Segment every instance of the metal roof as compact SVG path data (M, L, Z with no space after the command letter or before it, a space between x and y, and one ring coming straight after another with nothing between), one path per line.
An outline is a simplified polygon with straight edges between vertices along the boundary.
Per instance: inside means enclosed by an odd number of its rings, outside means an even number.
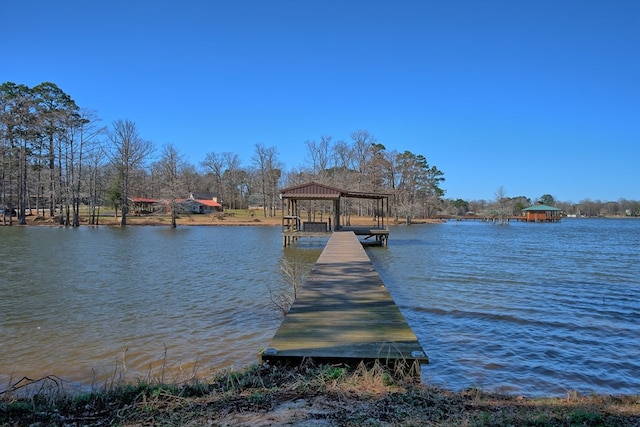
M361 192L359 192L347 191L344 196L347 197L359 198L374 199L381 199L390 197L390 194L386 193Z
M383 193L357 192L344 190L315 182L308 183L286 188L281 190L281 196L283 199L314 200L336 200L342 197L364 198L371 199L379 199L388 198L389 194Z
M157 199L140 197L129 197L128 199L135 203L157 203L158 201Z
M281 194L282 198L305 199L317 199L332 200L339 199L345 192L341 189L314 182L304 184L290 187L281 190Z
M537 204L521 210L524 211L562 211L562 209L542 204Z

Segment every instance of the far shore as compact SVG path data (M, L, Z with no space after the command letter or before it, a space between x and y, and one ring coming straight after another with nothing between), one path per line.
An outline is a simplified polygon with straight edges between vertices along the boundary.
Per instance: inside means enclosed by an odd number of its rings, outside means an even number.
M254 210L238 209L206 214L182 214L177 219L177 226L282 226L282 213L278 210L275 215L265 216L262 210ZM127 219L127 226L171 226L171 216L166 214L128 214ZM121 217L108 213L99 215L98 224L90 224L86 214L80 214L80 226L120 226ZM59 218L53 218L48 215L31 213L26 216L26 226L66 226L59 223ZM377 222L369 216L359 216L351 215L349 219L349 225L358 226L376 226ZM444 223L448 219L436 218L413 218L411 225ZM326 214L309 219L303 214L302 221L323 221L327 222L329 218ZM392 218L385 218L385 225L407 225L402 218L397 222ZM621 219L636 219L640 217L616 216L606 216L598 218ZM11 226L20 226L14 215ZM10 226L8 217L3 225L0 217L0 226ZM567 217L562 220L573 220L582 218Z
M177 226L282 226L282 214L278 211L275 215L267 216L260 210L231 210L207 214L182 214L177 219ZM171 226L171 216L164 214L149 214L145 215L129 214L126 219L127 226ZM98 224L90 224L87 215L80 214L80 226L120 226L121 217L114 214L99 215ZM63 226L56 217L51 217L47 214L43 215L34 213L26 216L27 226ZM370 217L350 216L348 224L356 226L373 226L378 224ZM412 224L437 223L443 222L438 219L415 219ZM328 221L328 215L317 216L311 221ZM385 217L385 224L398 225L392 220ZM12 222L15 227L19 225L15 215ZM4 225L8 225L8 220Z

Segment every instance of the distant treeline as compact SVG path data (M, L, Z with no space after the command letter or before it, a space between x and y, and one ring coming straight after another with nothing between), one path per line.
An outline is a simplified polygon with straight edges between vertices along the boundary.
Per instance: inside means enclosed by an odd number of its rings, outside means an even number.
M472 212L478 215L494 216L498 213L503 213L507 216L521 215L522 209L537 203L541 203L562 209L564 214L579 217L630 217L640 216L640 201L623 199L616 201L605 201L585 199L577 203L572 202L558 201L550 194L546 194L535 199L531 199L525 196L509 197L500 194L499 189L494 200L475 200L469 201L459 200L443 200L444 211L451 215L463 215Z
M488 212L497 207L512 210L514 215L534 202L526 197L508 198L498 194L495 201L470 201L446 199L442 185L445 173L429 163L424 155L405 151L390 151L366 130L356 130L345 140L336 140L325 134L318 139L305 141L305 157L300 167L285 171L276 148L256 143L250 165L242 165L237 153L210 151L198 165L188 163L172 143L159 148L138 134L136 124L129 120L117 120L107 127L101 125L95 112L79 107L71 97L53 83L46 82L32 87L5 81L0 87L0 210L3 223L14 221L9 213L16 211L17 222L24 225L28 214L46 214L57 218L61 224L78 226L81 209L89 212L89 222L93 223L101 208L107 206L121 211L121 224L125 226L131 196L163 200L168 211L176 213L170 208L193 192L211 192L225 208L244 209L254 206L262 207L265 216L274 214L280 206L279 191L284 187L314 181L350 191L381 192L390 194L389 210L394 219L410 222L415 218L464 214L469 211ZM544 201L562 208L565 212L591 216L629 213L639 215L639 202L622 201L611 203L585 201L575 205L556 203L550 195L544 195ZM345 206L346 211L361 215L376 215L375 207L365 200ZM312 208L321 211L331 208L319 201Z

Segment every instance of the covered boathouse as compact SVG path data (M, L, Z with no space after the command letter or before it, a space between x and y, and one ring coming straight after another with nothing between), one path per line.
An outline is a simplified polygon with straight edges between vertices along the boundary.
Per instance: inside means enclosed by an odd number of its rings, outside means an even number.
M353 231L356 236L364 236L364 243L368 243L386 246L389 234L388 222L389 194L348 191L315 182L288 187L281 190L280 197L283 203L282 216L282 227L283 245L288 246L302 237L325 237L334 231ZM350 222L349 199L358 199L362 201L369 201L373 212L371 224L352 226Z
M543 204L539 203L537 204L521 210L526 222L559 222L561 218L562 209L561 209Z

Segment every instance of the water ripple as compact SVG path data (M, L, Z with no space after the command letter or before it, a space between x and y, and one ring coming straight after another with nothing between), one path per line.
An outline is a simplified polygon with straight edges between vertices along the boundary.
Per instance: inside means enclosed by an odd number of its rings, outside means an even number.
M640 386L640 336L637 332L637 320L640 316L640 253L638 243L628 236L640 236L640 222L631 220L569 220L558 224L513 224L504 226L482 223L452 223L392 229L388 250L369 252L384 280L430 357L431 362L422 372L427 381L455 389L477 387L533 395L564 394L568 390L607 393L636 393ZM419 240L429 241L432 245L418 244Z
M281 258L298 259L310 269L323 246L308 244L282 249L279 229L270 227L116 228L5 228L0 229L0 270L4 274L0 292L0 384L7 384L10 378L54 374L83 384L98 383L117 375L136 376L178 375L200 370L242 366L256 362L258 350L266 345L283 318L269 299L269 291L282 292L290 287L279 266ZM473 387L530 395L563 395L569 390L604 393L636 393L640 388L640 336L637 332L637 320L640 316L640 220L568 220L558 224L511 224L507 226L473 222L392 228L388 247L367 250L391 293L432 361L422 370L425 381L453 389Z

